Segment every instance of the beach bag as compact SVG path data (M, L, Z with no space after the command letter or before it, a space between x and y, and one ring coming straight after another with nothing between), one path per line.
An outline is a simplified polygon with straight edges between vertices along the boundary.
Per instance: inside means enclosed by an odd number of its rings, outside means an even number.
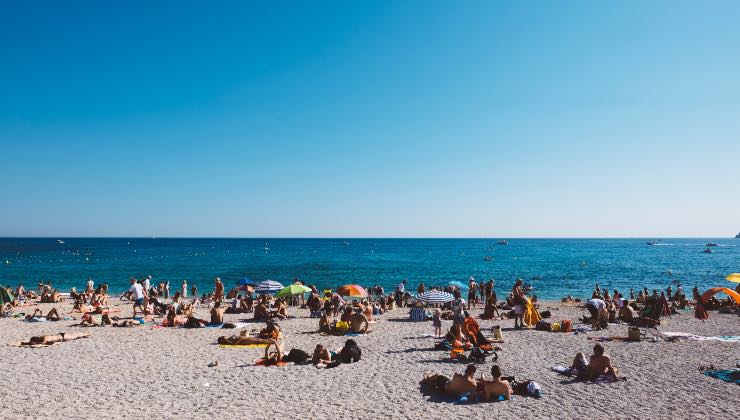
M535 330L547 331L551 331L551 324L545 321L541 320L537 322L535 328L537 329Z
M540 312L540 316L543 318L550 318L551 316L551 311L547 310Z
M641 332L640 328L636 327L629 327L628 330L628 339L631 341L640 341L641 339Z
M297 364L301 364L305 363L309 359L309 355L304 351L300 349L293 348L288 354L288 355L283 358L283 361L288 362L292 362Z
M561 332L571 332L572 330L572 321L570 320L562 320L561 323Z
M561 331L561 327L560 323L555 322L557 323L551 323L551 331L555 332L559 332Z

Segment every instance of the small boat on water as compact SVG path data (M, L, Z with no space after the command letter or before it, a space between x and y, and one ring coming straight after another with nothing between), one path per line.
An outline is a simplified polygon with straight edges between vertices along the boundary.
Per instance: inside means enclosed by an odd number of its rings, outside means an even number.
M496 243L499 245L508 245L508 241L506 240L501 240Z
M715 252L710 249L710 248L706 248L703 252L704 253L712 253Z
M706 247L715 247L719 245L717 243L709 242L707 244L706 242Z
M649 241L645 243L650 246L658 245L660 242L660 240L656 240L658 241Z
M65 243L62 239L56 241L60 244L64 244Z
M735 237L735 239L740 239L740 233L738 233Z
M493 257L491 256L485 256L484 259L486 261L492 261L493 259Z

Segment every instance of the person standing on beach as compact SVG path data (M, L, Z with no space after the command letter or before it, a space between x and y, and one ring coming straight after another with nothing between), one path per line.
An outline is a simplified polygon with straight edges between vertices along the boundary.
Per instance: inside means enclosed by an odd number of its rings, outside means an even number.
M146 295L148 295L150 290L152 276L151 275L147 275L149 276L146 276L143 282L143 288Z
M198 289L196 284L194 282L191 288L191 296L195 299L199 298L198 297Z
M524 294L522 288L522 279L517 279L514 286L512 291L513 295L513 299L515 316L515 329L523 329L523 320L525 299Z
M165 299L169 299L170 295L170 284L169 280L165 282L164 289L164 295Z
M455 290L454 297L455 295L455 299L453 302L454 316L453 321L453 325L460 324L464 323L465 317L465 303L466 303L464 299L462 299L461 294L459 290Z
M216 278L215 280L214 295L214 301L219 302L223 300L224 292L224 286L220 278Z
M475 304L477 299L477 292L478 286L474 279L475 278L471 276L469 279L468 303L468 310L472 309L471 308L471 307L475 308Z
M131 284L129 291L132 295L133 301L133 311L132 318L136 318L136 307L140 308L143 314L144 309L143 307L144 301L144 297L143 286L133 278L130 280Z
M181 297L183 298L187 298L187 281L185 280L182 281L181 292Z

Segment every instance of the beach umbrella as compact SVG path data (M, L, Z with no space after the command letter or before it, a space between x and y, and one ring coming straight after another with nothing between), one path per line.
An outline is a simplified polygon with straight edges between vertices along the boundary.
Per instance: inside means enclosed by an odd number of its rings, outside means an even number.
M277 292L276 297L287 297L296 295L300 295L311 291L311 289L305 286L297 284L291 284L291 285L284 287Z
M706 304L711 296L717 293L724 292L729 296L738 304L740 304L740 294L730 289L721 287L715 287L706 291L701 297L703 303Z
M266 280L261 282L257 285L255 290L259 293L272 293L280 290L284 287L282 284L276 281L272 280Z
M732 273L726 277L727 280L731 282L740 283L740 273Z
M11 291L4 287L0 287L0 304L10 303L15 300L15 297Z
M246 277L245 277L240 280L239 280L237 284L241 286L255 286L259 283Z
M238 287L238 290L245 291L249 293L255 292L254 291L254 287L249 285L242 285Z
M359 297L364 297L368 296L368 295L364 288L355 284L350 285L345 285L338 288L337 292L340 296Z
M462 289L469 289L469 286L459 281L451 281L447 283L449 284L447 285L455 287Z
M417 299L424 302L433 304L449 302L454 300L454 296L452 294L436 290L431 290L417 295Z

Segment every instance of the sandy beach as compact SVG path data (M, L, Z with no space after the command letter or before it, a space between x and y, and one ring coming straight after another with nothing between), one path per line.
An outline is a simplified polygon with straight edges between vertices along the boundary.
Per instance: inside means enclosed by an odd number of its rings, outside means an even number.
M145 326L131 328L77 327L74 320L32 323L10 318L0 318L0 356L7 366L0 394L0 418L130 418L144 415L159 418L235 418L239 417L268 418L299 416L306 418L368 417L373 418L478 418L493 413L507 417L540 418L581 418L607 415L613 418L734 418L740 399L740 387L707 377L697 370L698 365L712 364L719 369L733 368L740 357L740 343L713 341L605 342L606 351L627 381L605 384L574 382L549 370L554 365L568 365L577 351L589 354L594 342L586 337L626 335L626 325L611 325L608 330L577 334L511 329L514 321L479 321L484 331L501 324L505 341L497 359L505 375L538 381L544 392L543 398L517 397L511 402L462 404L431 402L420 392L419 381L425 373L451 374L464 371L465 363L445 361L447 353L433 350L432 322L409 322L408 309L399 308L382 315L368 335L355 337L364 354L360 362L331 369L308 366L260 367L253 364L262 355L263 349L221 348L215 343L218 336L233 334L239 330L166 328ZM309 318L307 310L289 309L294 318L280 322L286 338L286 350L297 347L310 353L319 342L331 349L340 348L347 338L317 334L317 320ZM740 335L738 316L713 313L709 320L701 323L689 312L664 319L660 331L683 332L704 336ZM41 348L18 348L6 344L33 336L62 332L88 332L92 337ZM550 309L554 320L579 318L585 311L567 303L541 302L541 310ZM477 370L488 375L493 363L490 359ZM238 321L248 315L226 315L226 321ZM122 316L130 315L130 306L121 304ZM247 330L262 328L263 323L250 323ZM63 313L69 313L71 305L62 303ZM443 328L448 329L452 321L444 321ZM45 311L53 305L44 304L39 306ZM197 311L206 318L206 307ZM207 365L218 360L218 367Z

